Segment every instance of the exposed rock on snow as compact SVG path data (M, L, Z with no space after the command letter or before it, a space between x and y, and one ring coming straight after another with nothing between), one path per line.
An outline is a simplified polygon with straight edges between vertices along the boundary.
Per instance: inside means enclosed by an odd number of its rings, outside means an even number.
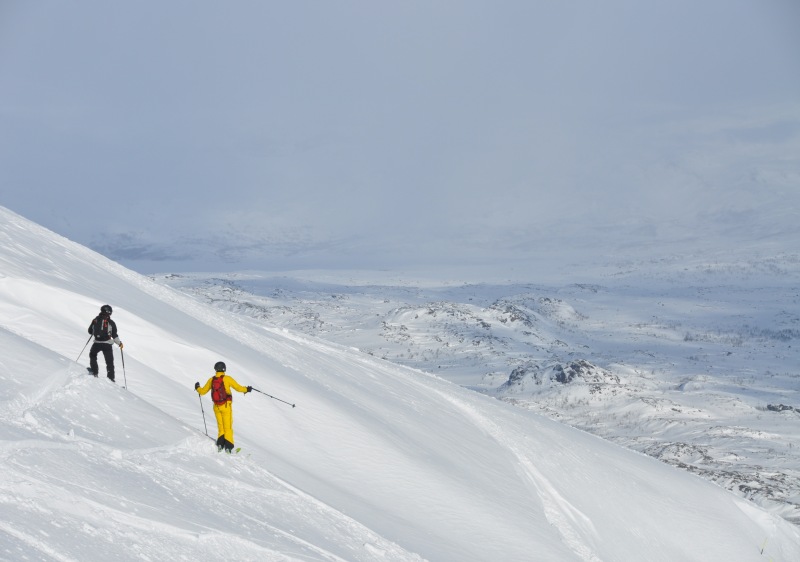
M496 390L498 394L507 396L532 391L538 386L545 386L554 382L564 385L574 383L578 384L582 383L590 385L596 391L600 390L599 385L620 384L619 376L605 369L599 367L585 360L575 360L565 364L559 363L554 363L541 367L538 363L528 362L513 369L506 383Z

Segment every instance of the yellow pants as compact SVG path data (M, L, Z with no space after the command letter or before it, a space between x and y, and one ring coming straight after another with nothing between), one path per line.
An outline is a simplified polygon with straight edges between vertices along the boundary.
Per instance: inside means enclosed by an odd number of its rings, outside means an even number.
M224 437L231 445L234 443L232 419L232 403L229 401L224 404L220 405L215 404L213 408L218 426L218 437Z

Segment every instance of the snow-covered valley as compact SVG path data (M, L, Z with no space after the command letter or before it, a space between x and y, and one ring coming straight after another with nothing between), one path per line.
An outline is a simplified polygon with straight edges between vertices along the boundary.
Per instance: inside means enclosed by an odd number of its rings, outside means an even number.
M219 308L325 339L395 363L419 369L496 398L545 415L711 480L796 524L800 523L800 358L800 292L797 282L800 266L795 255L761 260L642 262L589 269L571 283L562 285L509 282L493 284L382 275L374 273L241 273L221 275L191 274L156 276L158 280Z

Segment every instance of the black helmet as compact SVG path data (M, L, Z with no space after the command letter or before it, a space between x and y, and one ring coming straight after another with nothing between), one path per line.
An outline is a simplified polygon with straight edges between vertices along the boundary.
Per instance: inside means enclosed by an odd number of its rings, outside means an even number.
M113 311L111 306L107 304L101 307L101 313L111 315Z
M221 362L217 362L214 366L215 371L218 372L224 372L226 371L226 367L225 363L220 361Z

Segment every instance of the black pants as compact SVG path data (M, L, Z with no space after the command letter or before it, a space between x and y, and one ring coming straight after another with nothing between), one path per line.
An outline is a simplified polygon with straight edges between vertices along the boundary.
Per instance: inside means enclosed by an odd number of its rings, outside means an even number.
M112 343L102 343L94 342L89 353L91 371L97 376L99 372L99 369L97 359L98 353L102 351L105 361L107 372L107 377L114 382L115 378L114 361Z

